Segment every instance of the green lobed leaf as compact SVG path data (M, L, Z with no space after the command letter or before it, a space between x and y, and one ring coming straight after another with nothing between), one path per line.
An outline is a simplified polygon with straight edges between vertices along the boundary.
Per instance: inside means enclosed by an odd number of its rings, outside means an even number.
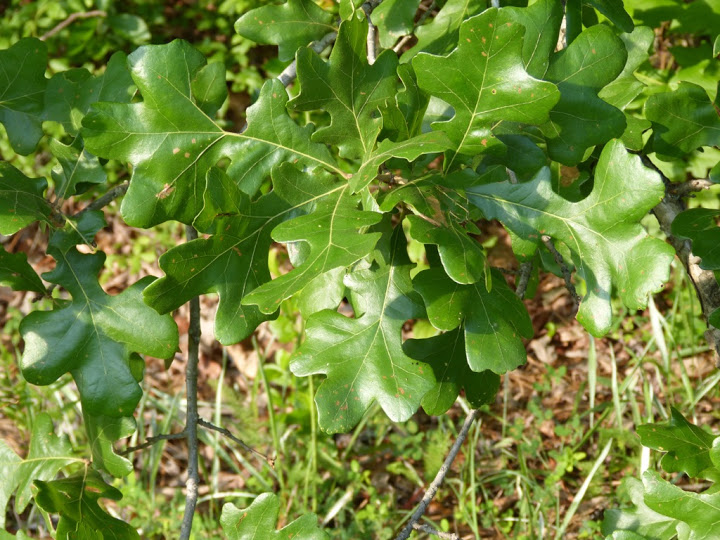
M63 200L82 191L89 184L100 184L105 182L107 178L106 174L98 159L84 150L71 145L65 145L55 139L51 139L49 143L50 150L59 163L61 168L52 170L52 176L55 183L55 194L57 198Z
M444 167L448 171L455 162L458 154L472 155L481 153L491 147L499 144L491 129L502 121L521 122L525 124L542 124L548 120L548 114L559 98L559 94L554 84L533 78L523 69L522 54L522 38L525 32L524 27L516 22L511 15L502 10L490 9L481 14L465 21L460 28L460 40L457 48L447 58L421 53L414 58L413 64L420 87L432 95L441 98L454 108L455 114L451 120L433 124L433 129L444 131L455 145L455 152L446 155Z
M0 245L0 285L10 287L14 290L19 291L31 291L43 294L47 293L45 287L41 279L27 261L27 257L25 253L9 253Z
M278 59L282 61L287 61L293 59L297 50L337 29L332 24L333 15L323 10L313 0L289 0L283 4L262 6L248 11L236 21L235 28L236 32L246 38L259 43L279 45Z
M661 156L679 157L702 146L720 146L720 119L716 108L720 106L720 92L716 97L715 103L711 101L703 88L690 82L681 82L675 91L655 94L649 97L645 105L645 115L653 124L653 149Z
M563 16L562 5L555 0L540 0L525 8L508 7L503 9L512 19L525 27L526 31L523 41L522 52L523 64L527 72L532 76L538 78L543 78L549 66L550 58L556 47Z
M259 286L243 298L242 303L257 305L261 313L274 313L282 301L303 289L312 279L334 268L347 267L370 253L380 237L380 233L364 233L357 230L380 222L382 214L358 210L359 196L350 194L346 185L342 189L329 191L328 195L317 200L313 212L282 223L272 231L272 238L279 242L306 242L306 253L302 263L289 272ZM281 184L300 187L318 181L327 185L329 177L310 178L289 164L284 164L277 168L274 177ZM297 190L281 197L292 203L289 197L297 198Z
M355 15L364 2L366 0L339 0L339 14L341 19L345 20L349 19Z
M55 537L60 540L82 539L133 540L141 538L129 524L110 516L98 503L98 499L122 500L122 493L117 489L105 483L99 473L91 470L82 474L48 482L38 481L34 482L38 490L35 501L47 512L60 514Z
M649 470L644 473L642 478L646 493L644 499L647 506L654 511L682 522L677 528L681 538L685 538L689 540L711 540L717 538L717 525L720 521L720 493L702 494L686 491L664 480L657 472Z
M684 472L691 477L699 477L706 469L714 467L710 457L710 452L715 436L695 425L688 422L678 410L671 407L671 418L668 422L639 425L637 431L643 445L652 449L666 452L661 461L662 468L667 472Z
M716 224L720 214L720 210L705 208L694 208L682 212L676 216L672 223L671 230L673 235L690 239L692 243L693 254L701 258L700 267L709 270L715 270L720 269L720 227Z
M44 108L43 119L60 123L68 134L75 135L79 132L82 124L82 118L86 115L92 104L101 101L124 103L129 103L135 92L135 88L127 66L127 56L122 52L116 52L108 61L105 71L102 75L94 76L85 69L70 69L56 74L48 81L44 99Z
M430 415L443 415L453 404L462 388L465 392L465 397L473 408L492 402L499 388L500 377L491 371L474 372L469 368L465 351L464 332L459 329L426 339L409 339L403 345L404 352L410 357L430 365L435 375L436 385L423 396L421 404L426 413Z
M566 165L575 165L583 160L586 152L591 147L605 143L615 137L620 137L626 128L625 114L598 97L598 92L619 76L626 64L627 54L623 41L606 25L597 25L584 30L567 48L553 56L545 78L556 83L561 97L550 113L550 121L541 128L547 140L548 153L551 158Z
M305 341L292 357L290 367L296 376L323 374L327 376L318 389L315 398L318 409L320 428L329 433L345 432L357 424L373 402L377 401L392 421L406 421L418 408L422 398L435 384L429 366L407 357L402 348L402 327L407 320L421 315L423 311L419 299L414 296L410 276L411 265L406 252L407 243L401 228L397 227L391 241L389 258L378 266L353 272L345 276L345 285L351 292L350 299L356 317L348 318L335 311L325 310L312 315L307 322Z
M20 458L4 441L0 441L0 472L3 480L0 484L0 528L4 527L7 503L14 492L15 494L15 511L19 514L24 511L32 497L31 485L34 480L49 480L55 477L60 470L70 464L81 460L72 456L72 449L69 441L66 436L55 436L52 418L46 413L39 413L33 420L29 451L24 459Z
M43 195L47 187L47 182L45 178L31 178L27 177L7 162L0 161L0 234L11 235L36 221L44 221L51 224L52 207Z
M492 287L490 291L486 289L484 281L467 285L463 285L450 280L442 268L432 268L419 273L413 280L414 287L422 296L426 306L428 317L433 326L440 330L449 331L463 325L467 363L472 371L481 372L488 370L501 375L525 363L526 353L521 337L530 338L534 333L528 313L521 301L507 285L501 273L492 271Z
M254 194L276 164L287 161L297 161L302 166L324 166L340 174L327 148L309 141L311 127L301 128L286 113L287 91L277 79L266 82L256 103L248 109L248 128L242 133L225 132L205 113L205 109L217 107L219 91L208 89L206 62L203 56L186 42L177 40L167 45L154 45L141 47L128 57L132 76L144 99L142 103L123 104L113 103L96 103L83 121L83 136L88 150L98 156L131 162L133 169L131 184L121 208L125 221L134 226L147 227L172 219L191 224L203 207L207 171L225 156L231 159L228 173L246 193ZM217 86L225 86L224 79L215 79ZM203 95L195 96L194 90L203 88Z
M299 540L325 540L330 537L317 525L317 518L315 514L306 514L290 523L281 529L276 531L280 502L278 496L272 493L263 493L256 498L248 508L240 509L231 503L226 503L223 507L220 521L225 537L231 540L281 540L295 538Z
M533 181L521 184L499 183L476 186L467 190L468 199L481 209L487 219L498 219L518 237L539 245L542 234L564 243L571 253L578 275L587 283L587 292L580 305L577 318L593 336L602 336L609 330L611 323L611 292L614 287L625 306L631 309L644 309L649 294L656 292L669 277L669 268L674 252L668 244L647 235L639 221L664 197L664 187L659 175L643 166L639 157L630 155L619 141L612 141L604 147L595 170L593 190L588 197L577 203L569 202L552 191L549 169L544 168Z
M460 284L471 284L484 279L485 275L486 260L483 248L460 224L452 220L445 226L434 225L418 216L411 215L405 218L410 226L409 234L415 240L424 244L434 244L438 246L439 255L448 276L454 281Z
M670 540L676 537L678 520L669 517L663 512L658 512L650 508L645 504L643 483L635 478L629 477L624 481L629 496L634 506L627 509L605 509L601 532L605 535L613 534L612 540L632 540L636 539Z
M485 10L488 3L484 0L448 0L435 17L431 18L429 22L419 27L415 32L418 41L413 47L404 53L401 58L401 62L407 62L419 52L424 52L432 54L446 54L457 45L460 26L467 19Z
M198 106L207 116L211 117L215 115L222 106L227 98L226 73L226 68L224 62L213 62L206 65L200 69L191 84L192 93L196 100Z
M357 192L364 188L376 177L378 169L383 163L391 158L401 158L411 162L422 155L444 152L453 145L443 132L432 132L421 134L409 139L396 142L386 139L364 159L360 168L352 177L349 182L350 189Z
M377 27L380 45L384 48L391 48L400 37L411 34L414 26L414 18L421 0L385 0L373 10L372 17L373 24Z
M402 64L397 67L397 72L402 84L402 90L396 92L395 99L382 109L383 119L383 128L380 137L387 136L390 140L399 141L411 138L420 133L424 116L428 103L428 96L420 90L414 71L410 64Z
M47 65L47 46L37 38L23 38L8 49L0 51L0 123L4 124L11 147L19 154L27 155L34 151L42 135L42 120L44 97L47 81L44 75Z
M584 0L584 2L590 5L601 13L622 30L627 33L632 32L634 28L634 24L632 19L625 9L623 0Z
M115 441L131 436L137 427L134 417L130 416L113 417L100 415L93 415L84 410L83 419L93 460L93 466L97 469L101 469L116 477L123 477L133 471L133 463L128 459L116 453L113 446Z
M261 322L270 318L255 306L241 305L240 300L260 285L270 281L267 253L272 243L271 232L278 224L293 217L318 200L344 189L323 175L318 175L310 180L287 164L274 172L274 190L253 203L220 169L210 169L205 208L216 208L210 217L203 217L213 225L206 230L214 234L208 238L200 238L173 248L160 258L160 266L167 275L148 286L144 291L145 302L161 313L168 313L199 294L217 293L220 298L215 324L215 337L223 344L237 343L251 334Z
M71 373L78 387L84 410L93 415L103 415L116 418L130 414L137 404L142 392L130 368L130 353L134 351L162 358L171 358L177 349L178 331L171 316L161 316L142 302L142 291L153 278L144 278L117 296L108 296L98 284L97 276L105 260L105 253L99 252L89 255L80 254L74 246L77 233L71 228L71 232L57 231L50 240L48 251L57 261L55 270L44 274L44 278L65 288L72 297L72 302L49 312L33 311L21 321L20 330L25 342L25 349L20 362L23 375L28 382L38 385L49 385L66 372ZM82 231L88 222L98 218L91 212L81 216L77 229Z
M357 158L367 155L371 152L382 126L382 117L378 109L395 98L397 56L390 50L383 51L371 66L367 60L367 20L354 19L341 23L336 41L327 63L316 53L308 48L300 49L297 54L297 72L301 92L287 104L290 109L301 111L324 110L330 114L331 121L329 125L319 129L312 135L312 140L337 146L341 157Z
M634 74L643 62L648 61L649 51L654 41L654 30L649 27L643 26L634 28L633 33L620 34L620 38L623 42L627 51L627 60L622 71L615 79L599 91L598 96L611 105L623 110L640 94L646 85L638 80Z

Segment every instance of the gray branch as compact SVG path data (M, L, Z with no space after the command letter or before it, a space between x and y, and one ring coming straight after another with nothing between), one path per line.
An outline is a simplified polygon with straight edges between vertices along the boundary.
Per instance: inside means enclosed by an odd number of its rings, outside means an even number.
M556 262L560 267L565 283L565 285L572 298L575 310L577 310L580 302L580 298L572 282L572 278L570 270L568 266L565 262L562 256L558 251L550 237L546 235L542 235L542 240L544 244L553 256Z
M524 298L529 283L529 279L533 269L533 262L531 261L521 263L516 283L516 294L520 299Z
M669 192L677 197L683 197L692 193L710 189L711 187L718 184L714 183L707 179L693 179L686 182L678 184L669 184Z
M409 537L415 525L421 518L442 483L468 434L471 426L481 413L478 409L473 409L467 416L458 436L448 454L436 476L425 493L422 500L413 514L402 530L396 538L396 540L407 540Z
M281 81L284 86L289 86L295 79L297 75L297 69L296 62L294 59L277 78ZM327 34L319 40L311 43L310 48L319 54L326 48L334 42L337 37L337 32L332 32Z
M663 199L652 211L658 220L661 228L674 248L696 290L706 320L712 312L720 308L720 287L713 271L700 268L700 259L692 253L691 242L674 236L671 230L672 223L677 215L686 209L679 193L688 193L696 190L673 190L673 186L662 172L646 157L641 155L642 163L659 173L666 186L666 194ZM718 360L718 365L720 369L720 330L709 325L704 335L711 347L715 350ZM696 185L703 185L704 181L698 181Z
M453 533L448 533L436 530L428 525L416 523L413 525L413 529L416 530L427 533L427 534L437 536L440 538L450 540L459 540L459 536Z
M198 496L199 479L198 460L198 404L197 387L199 352L200 334L200 310L199 297L194 297L189 301L190 313L188 336L188 356L186 370L186 384L187 400L186 423L184 431L188 446L188 466L186 486L186 504L181 527L180 540L189 540ZM186 226L186 235L188 242L198 237L197 232L192 226Z
M186 434L183 430L182 432L170 434L159 434L161 435L147 437L145 442L136 446L129 447L117 453L124 456L129 454L133 452L148 448L161 441L168 440L173 440L186 438Z
M102 209L116 199L124 195L127 191L129 187L129 182L125 182L114 187L100 197L89 204L75 216L79 216L87 212Z
M199 417L198 421L198 425L207 429L218 432L225 436L240 446L244 450L261 458L269 465L274 468L275 460L259 452L234 435L228 429L217 426Z

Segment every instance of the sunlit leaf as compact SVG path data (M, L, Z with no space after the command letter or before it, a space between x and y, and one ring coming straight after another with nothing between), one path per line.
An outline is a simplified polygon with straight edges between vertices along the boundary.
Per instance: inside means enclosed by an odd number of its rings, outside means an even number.
M410 277L410 264L406 250L406 239L400 227L392 237L390 258L379 266L353 272L345 277L345 285L351 292L350 298L356 317L350 318L328 309L317 313L307 320L306 340L293 356L290 367L295 375L325 374L326 378L318 389L315 398L318 409L320 427L329 433L344 432L356 425L373 401L377 401L392 421L405 421L416 411L425 393L433 387L434 380L430 367L407 356L402 350L402 328L406 320L422 315L422 304L413 292Z
M51 239L47 250L57 261L55 270L44 274L44 278L65 288L73 298L71 303L50 311L34 311L24 318L19 328L26 345L20 363L24 378L32 384L45 385L50 384L69 371L77 384L84 410L91 414L115 417L126 416L134 410L142 392L130 369L130 353L134 351L167 359L176 352L178 340L177 327L170 316L161 316L142 302L142 291L153 278L144 278L117 296L108 296L99 285L97 276L105 260L105 253L99 252L89 255L80 254L74 246L77 229L82 230L84 221L96 219L92 212L82 215L80 225L68 232L58 230Z
M489 9L480 15L467 20L461 25L459 47L445 58L422 53L412 59L419 86L432 95L441 98L454 108L455 114L451 120L433 124L433 129L444 131L455 145L455 153L449 153L443 166L447 171L455 162L458 154L472 155L481 153L499 143L491 130L501 121L521 122L525 124L542 124L548 120L548 114L559 98L559 94L554 84L533 78L523 69L522 50L522 37L526 30L504 11Z
M333 19L332 13L322 10L313 0L289 0L283 4L262 6L247 12L235 22L235 30L244 37L259 43L278 45L279 49L278 57L282 62L294 58L296 50L325 35L337 29L332 25Z
M479 372L490 370L498 374L503 374L526 362L526 354L521 337L532 338L533 330L529 316L522 302L507 285L502 275L493 271L491 291L486 290L484 281L464 286L449 279L442 268L432 268L419 273L413 280L414 287L422 295L430 322L440 330L449 331L463 325L467 363L472 371Z
M648 295L659 290L668 278L673 249L663 241L649 237L639 222L664 196L664 186L658 174L644 167L638 157L629 155L620 142L612 140L604 149L595 170L593 190L588 197L577 203L570 202L553 192L548 168L543 169L533 181L521 184L498 183L476 186L467 190L469 199L480 208L488 219L498 219L518 237L539 244L544 234L564 243L572 255L572 261L579 276L586 281L587 291L580 304L577 318L592 335L603 336L611 326L610 296L613 288L628 309L640 309L646 306Z
M566 165L575 165L584 159L587 149L605 143L614 137L621 137L626 125L625 117L621 111L599 98L597 92L617 78L626 64L627 54L623 41L606 25L596 25L585 30L564 50L553 56L545 78L556 83L561 95L560 100L550 113L550 122L541 127L548 141L548 153L551 158Z
M0 160L0 234L9 235L14 233L36 221L51 222L52 208L44 197L44 193L47 188L47 181L43 178L29 178L8 163Z
M10 144L17 153L24 155L30 154L36 147L42 135L42 120L44 97L47 81L44 75L47 65L47 48L43 42L35 38L23 38L8 49L0 51L0 121L5 127Z
M379 108L395 98L397 56L390 50L383 51L371 66L367 60L367 36L368 24L366 20L353 19L342 23L339 30L338 37L327 63L309 48L300 49L297 54L297 66L300 94L287 104L292 109L300 111L325 110L330 114L331 124L321 128L312 135L312 140L337 146L342 157L357 158L369 154L382 127L382 119Z
M86 473L48 482L38 481L34 482L37 488L36 503L48 512L59 514L60 518L55 535L58 540L89 539L135 540L140 538L135 529L125 522L113 517L98 504L98 499L121 500L123 495L119 490L105 483L101 476L96 471L87 471Z
M278 496L272 493L263 493L256 498L248 508L240 509L231 503L224 504L220 521L225 537L231 540L283 540L287 539L310 540L326 540L329 536L317 526L317 517L313 514L307 514L293 521L279 530L276 529L280 504Z

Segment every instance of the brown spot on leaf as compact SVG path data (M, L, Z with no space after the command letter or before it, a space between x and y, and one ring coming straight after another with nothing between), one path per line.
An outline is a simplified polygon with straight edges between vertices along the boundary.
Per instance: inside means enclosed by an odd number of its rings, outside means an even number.
M163 188L156 196L156 198L160 199L164 199L168 197L175 189L175 187L171 186L172 185L166 183Z

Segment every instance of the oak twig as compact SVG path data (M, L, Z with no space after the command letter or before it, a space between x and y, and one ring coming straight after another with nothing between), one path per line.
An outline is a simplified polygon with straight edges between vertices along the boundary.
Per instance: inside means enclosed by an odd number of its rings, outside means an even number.
M85 208L78 212L75 216L79 216L87 212L102 209L116 199L124 195L127 191L129 187L129 182L125 182L114 187L97 199L88 204Z
M711 186L719 185L707 179L693 179L679 184L669 184L669 192L678 197L683 197L688 195L691 193L710 189Z
M69 16L39 38L41 41L45 41L58 33L78 19L84 19L96 17L101 17L103 18L107 16L107 12L102 10L91 10L93 11L81 12L76 12L69 15Z
M480 413L479 409L472 409L466 418L457 438L453 444L441 467L436 476L426 491L419 505L395 540L406 540L410 535L415 525L421 518L442 483L468 434L471 427L475 420L479 417Z
M186 437L185 431L181 431L181 432L169 434L162 434L160 435L147 437L145 442L136 446L129 447L117 453L123 456L149 447L161 441L166 440L171 440L182 439Z
M199 297L196 296L190 300L189 305L190 311L188 335L188 356L186 368L186 381L187 403L185 433L188 446L188 467L186 485L186 500L185 509L181 526L180 540L189 540L198 496L199 481L198 458L198 439L197 434L198 418L198 405L197 386L200 336L201 332L200 321L200 308ZM186 226L186 235L188 242L198 237L197 232L192 226Z
M398 55L402 49L412 38L416 29L420 27L435 7L436 1L434 0L431 3L418 19L416 23L414 24L413 33L402 37L398 42L392 49ZM422 8L422 4L420 7Z
M459 540L459 536L453 533L448 533L437 530L433 528L426 524L415 523L413 526L413 529L448 540Z
M368 63L371 65L375 63L377 56L377 28L373 24L371 20L370 15L367 15L368 25L368 30L366 42L367 42L367 55Z
M296 62L294 59L281 73L277 78L283 85L287 87L294 81L297 76L297 67ZM337 32L331 32L322 37L320 40L312 42L309 46L312 50L319 54L335 41L337 37ZM363 3L362 8L368 16L376 6L380 4L382 0L374 0Z
M295 79L297 75L297 69L296 62L294 59L281 73L277 78L286 87L290 85ZM334 42L337 37L337 32L332 32L327 34L319 40L314 42L310 45L310 48L319 54L326 48Z
M685 210L685 206L680 195L672 189L672 185L666 176L645 156L640 155L642 160L646 167L653 169L660 175L666 185L666 194L662 201L655 206L652 211L658 220L661 228L674 248L688 275L696 290L701 306L703 314L707 319L711 313L720 308L720 287L713 271L700 268L700 259L692 253L690 241L679 238L673 235L671 229L672 222L679 213ZM709 325L704 337L715 351L720 369L720 330Z
M525 295L529 283L529 279L533 269L533 261L526 261L521 264L516 282L516 294L519 298L523 299Z
M234 435L227 429L215 425L201 418L198 418L198 425L207 429L215 431L220 433L239 445L244 450L249 453L251 453L263 459L270 467L274 468L275 460L259 452Z
M544 234L541 238L544 244L553 256L556 262L560 267L565 283L565 285L571 296L574 305L574 309L577 310L580 302L580 298L572 282L572 276L569 268L561 255L555 246L550 236Z

